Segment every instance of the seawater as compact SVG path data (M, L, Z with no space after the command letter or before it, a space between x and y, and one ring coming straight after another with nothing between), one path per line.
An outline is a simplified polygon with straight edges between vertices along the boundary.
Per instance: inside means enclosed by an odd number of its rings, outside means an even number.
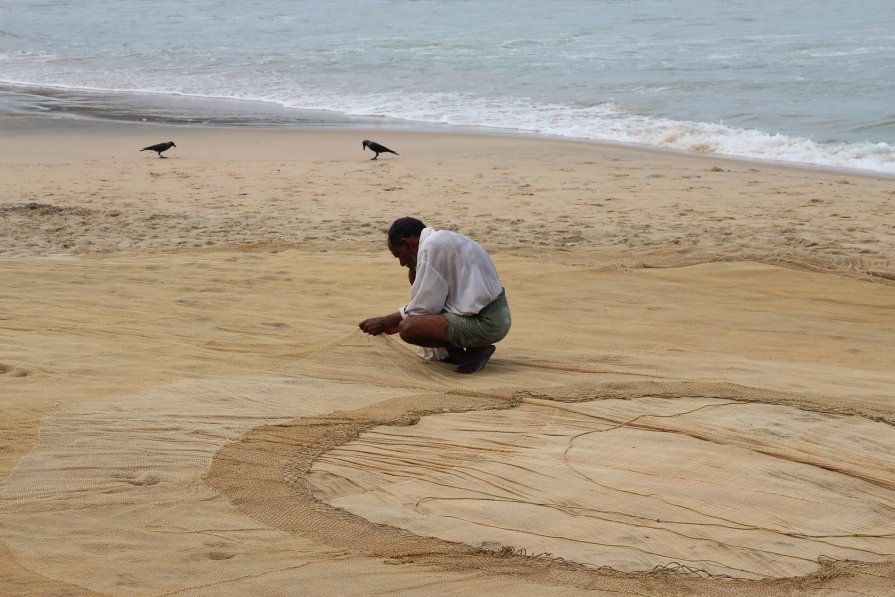
M477 0L236 1L232 0L0 0L0 100L9 108L153 121L296 126L372 124L379 126L443 125L637 144L695 152L895 173L895 4L889 0Z

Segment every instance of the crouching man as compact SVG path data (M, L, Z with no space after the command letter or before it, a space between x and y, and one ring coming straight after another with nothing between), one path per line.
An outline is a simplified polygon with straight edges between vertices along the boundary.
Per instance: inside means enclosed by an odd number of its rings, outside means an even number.
M364 332L373 335L398 333L405 342L425 348L444 349L442 361L457 365L458 373L469 374L481 371L496 350L494 344L506 336L511 326L511 316L505 293L492 260L483 247L471 239L455 232L428 228L417 218L405 217L395 221L388 231L388 248L401 265L408 268L411 287L410 302L395 313L362 321L359 326Z

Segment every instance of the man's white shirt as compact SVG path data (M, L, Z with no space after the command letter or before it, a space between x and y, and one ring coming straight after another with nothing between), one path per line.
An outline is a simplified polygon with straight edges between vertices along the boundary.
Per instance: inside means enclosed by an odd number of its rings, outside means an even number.
M403 319L413 315L438 314L444 310L461 315L475 315L500 296L503 288L492 260L481 245L466 236L450 231L425 228L421 233L417 257L416 276L410 292L411 301L399 310Z

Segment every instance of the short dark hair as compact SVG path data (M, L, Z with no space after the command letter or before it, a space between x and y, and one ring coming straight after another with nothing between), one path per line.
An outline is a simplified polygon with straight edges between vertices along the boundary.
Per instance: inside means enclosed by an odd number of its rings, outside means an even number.
M402 217L393 222L388 231L388 241L390 245L397 245L402 238L419 238L423 229L426 227L424 223L418 219L411 217Z

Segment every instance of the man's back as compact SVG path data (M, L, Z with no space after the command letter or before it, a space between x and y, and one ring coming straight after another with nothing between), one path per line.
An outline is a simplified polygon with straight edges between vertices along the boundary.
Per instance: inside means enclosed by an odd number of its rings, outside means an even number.
M462 234L445 230L432 230L420 242L417 260L417 270L412 292L414 299L408 307L411 314L430 313L441 303L436 313L442 310L463 315L474 315L498 297L503 288L492 260L480 244Z

